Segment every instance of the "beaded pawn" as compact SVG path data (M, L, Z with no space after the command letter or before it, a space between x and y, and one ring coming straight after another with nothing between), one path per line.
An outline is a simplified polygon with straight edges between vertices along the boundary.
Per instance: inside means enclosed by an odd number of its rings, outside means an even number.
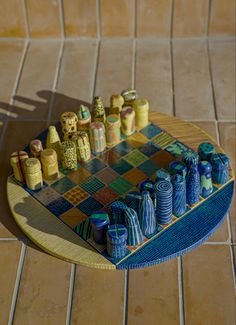
M76 146L74 142L69 140L62 142L62 164L63 168L71 170L76 170L77 168L77 157Z
M186 209L186 184L185 177L181 175L177 174L172 178L173 194L173 214L177 217L179 217L185 213Z
M198 168L200 175L200 192L201 196L205 198L210 195L213 191L212 178L211 174L212 170L212 168L211 164L207 161L200 161Z
M185 151L183 155L183 160L185 164L186 165L188 170L189 170L192 165L197 165L199 161L199 156L195 151L188 149L190 150Z
M187 204L191 206L199 202L200 198L200 175L198 169L198 165L193 164L190 168L190 169L187 176L186 183L186 190L187 200Z
M209 142L204 142L200 144L198 148L198 153L201 160L208 161L210 162L212 157L215 152L215 148L213 144Z
M221 153L218 153L213 155L211 160L212 166L212 174L213 182L217 184L224 184L228 181L229 175L229 159L225 154Z

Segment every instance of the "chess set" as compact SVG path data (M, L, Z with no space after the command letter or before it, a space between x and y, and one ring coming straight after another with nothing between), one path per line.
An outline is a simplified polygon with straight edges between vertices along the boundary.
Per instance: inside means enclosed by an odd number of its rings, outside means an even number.
M149 105L147 99L137 98L136 90L125 90L119 95L112 95L110 107L107 114L100 96L94 98L92 114L87 106L81 105L77 112L66 112L61 115L60 122L52 125L35 139L23 150L12 153L10 160L13 172L10 179L22 188L56 217L119 269L125 262L143 252L147 247L167 230L171 228L181 220L191 217L200 205L204 206L214 196L232 182L233 176L230 170L229 158L224 153L217 153L213 144L205 141L199 145L197 152L175 138L159 126L149 121Z

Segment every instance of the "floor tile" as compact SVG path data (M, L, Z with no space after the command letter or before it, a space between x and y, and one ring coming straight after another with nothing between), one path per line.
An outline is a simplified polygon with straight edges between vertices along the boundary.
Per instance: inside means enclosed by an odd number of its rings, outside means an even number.
M134 168L124 174L123 177L129 181L131 183L136 186L146 179L147 177L141 170L137 168Z
M88 218L88 216L84 214L76 208L72 208L60 216L60 219L68 225L73 228L77 225L83 221Z
M77 171L71 172L71 173L67 175L67 179L68 178L74 183L79 185L80 184L88 179L91 175L91 173L84 168L82 167L81 167L76 170Z
M211 14L209 28L209 32L210 36L218 35L222 35L223 36L228 35L235 36L235 1L233 0L228 0L223 2L220 0L214 0L213 2L212 0L211 10Z
M93 198L91 197L89 197L78 205L77 208L85 214L89 216L95 211L96 211L100 210L103 206L102 204Z
M129 271L129 280L128 303L128 324L132 325L133 324L137 325L142 324L163 324L174 325L179 324L179 304L178 281L178 272L177 259L172 260L150 268Z
M80 187L90 194L93 194L100 189L105 186L104 183L103 183L95 177L92 177L90 178L86 181L80 184Z
M27 8L28 18L30 30L30 37L61 37L60 14L59 2L48 1L44 3L45 2L40 2L36 0L27 0Z
M117 193L108 187L103 187L103 188L96 192L93 197L98 201L105 206L116 200L119 196Z
M100 4L101 20L101 37L133 37L133 26L134 14L133 5L132 1L126 0L113 0L112 4L109 0L101 0Z
M123 159L121 159L116 162L110 165L111 168L117 173L121 175L132 169L133 167L130 163Z
M17 241L0 241L0 251L1 249L0 260L1 269L0 276L0 288L1 286L0 295L1 310L0 317L0 324L8 324L9 316L12 300L13 292L15 284L17 271L22 243L16 240Z
M68 201L74 205L76 205L78 204L86 198L88 197L88 193L79 187L74 187L76 188L73 188L64 194L64 196Z
M137 167L138 166L144 162L149 158L137 149L135 149L129 153L125 156L124 155L124 160L128 161L128 163L135 167Z
M1 9L0 30L0 37L10 37L14 38L19 37L25 37L26 35L25 29L24 8L22 3L16 0L12 0L14 1L1 1Z
M85 163L84 163L83 167L87 170L92 174L94 174L100 171L106 167L106 164L97 158L95 158L91 160Z
M225 245L203 245L203 246L184 256L183 259L183 282L185 310L185 324L233 324L235 319L235 310L232 269L229 246ZM220 308L216 308L216 306L220 306Z
M199 127L208 134L217 142L217 126L215 121L200 121L202 122L193 121L192 123L197 126Z
M64 45L64 49L58 81L57 92L55 95L55 99L52 112L52 119L55 120L59 119L61 114L64 112L66 107L71 111L77 111L81 104L90 105L89 103L92 101L95 71L97 56L97 47L98 43L97 40L79 40L75 41L67 40Z
M211 41L210 44L210 53L212 74L214 89L215 98L216 104L217 116L219 120L235 120L235 108L236 104L234 95L236 86L235 81L235 41Z
M68 191L77 185L68 178L69 177L65 177L57 181L51 185L51 188L58 192L60 194L62 194Z
M22 274L18 296L14 319L14 324L31 324L33 319L34 324L65 324L66 320L69 285L70 280L71 264L68 263L53 257L35 248L35 249L28 246L26 252L25 261Z
M53 85L56 69L57 62L60 46L60 41L50 42L46 42L31 41L24 64L24 67L21 76L20 82L15 99L13 108L13 112L18 115L19 118L23 119L47 119L50 102L52 94L51 91Z
M64 0L63 5L64 10L65 28L65 33L67 37L97 37L97 25L96 18L97 20L96 9L96 2L92 0L87 0L86 3L82 0L75 0L72 2L69 0Z
M71 323L74 325L79 324L110 324L111 318L115 321L116 324L123 324L124 302L124 271L120 271L116 272L85 268L86 267L77 267L75 278L75 284L74 288Z
M196 1L194 0L185 1L183 0L174 1L173 25L173 37L189 37L204 36L206 33L208 14L208 5L207 1L201 0ZM190 15L189 13L193 13Z
M132 86L132 76L133 44L132 40L112 39L103 39L101 43L99 59L96 84L95 95L100 95L104 100L104 104L109 107L110 103L110 96L113 94L120 94L122 90L123 90ZM124 1L118 1L121 3Z
M96 174L96 178L97 178L105 184L108 184L114 180L120 175L118 174L114 171L114 170L109 167L106 168Z
M215 118L213 105L212 92L209 71L207 49L205 41L199 40L194 41L180 40L175 40L173 44L174 83L175 93L176 116L181 118L190 120L199 119L207 120Z
M119 194L120 195L124 194L125 193L130 190L133 186L133 185L124 178L122 177L120 177L116 179L109 184L109 187Z
M137 40L136 59L136 84L135 86L140 97L145 98L149 101L151 111L156 111L172 115L173 114L172 95L172 83L171 68L170 45L169 40L165 41L142 39ZM168 1L165 1L166 4Z

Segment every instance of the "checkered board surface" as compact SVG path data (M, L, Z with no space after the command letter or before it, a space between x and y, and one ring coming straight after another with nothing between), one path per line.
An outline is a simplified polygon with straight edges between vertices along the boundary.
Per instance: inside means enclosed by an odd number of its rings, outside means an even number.
M116 200L124 200L125 194L132 190L137 190L140 183L147 179L155 180L155 173L158 169L163 168L167 170L170 163L175 160L181 160L184 151L188 150L188 147L155 125L151 123L149 125L130 136L124 139L117 145L107 149L101 154L96 156L92 156L91 160L85 163L79 163L76 171L70 171L60 168L60 178L53 182L44 181L43 188L38 191L32 191L24 187L24 189L43 205L56 217L73 230L77 234L91 245L101 254L117 266L132 254L134 254L164 231L165 228L170 227L181 218L182 219L203 202L210 199L210 195L207 199L201 198L199 203L192 207L188 207L186 213L179 218L173 215L173 219L171 224L167 226L159 226L154 234L148 237L144 237L143 243L136 247L127 247L126 256L120 260L116 260L109 257L106 250L106 246L95 243L93 239L89 216L94 212L100 210L109 212L109 206ZM36 138L40 139L45 147L47 131L44 132ZM223 186L214 185L214 193L219 190ZM60 133L60 124L55 125ZM29 154L29 146L25 149ZM232 181L232 176L228 182Z

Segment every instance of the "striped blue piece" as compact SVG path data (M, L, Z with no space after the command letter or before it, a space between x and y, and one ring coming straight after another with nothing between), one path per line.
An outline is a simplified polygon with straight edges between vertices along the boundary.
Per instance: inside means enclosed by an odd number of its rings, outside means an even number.
M225 154L221 153L217 153L212 156L212 161L211 159L212 167L212 177L214 182L218 184L223 184L227 182L229 175L229 159Z
M139 211L139 221L142 232L145 236L150 235L154 233L156 229L156 219L154 206L152 200L148 191L143 191L142 194L142 200L140 204Z
M139 209L140 203L142 198L140 192L136 191L131 191L126 194L125 199L127 206L133 209L139 214Z
M160 180L162 181L157 182L154 187L155 188L156 202L156 212L157 222L160 224L164 224L162 225L169 224L172 220L172 196L173 190L171 182L164 180Z
M185 177L184 177L181 175L177 174L172 180L173 190L173 214L178 217L184 214L186 210L186 184Z
M118 200L114 202L110 205L110 212L113 224L123 224L125 223L124 218L124 211L127 207L127 205L122 201Z
M124 225L118 224L116 224L109 227L107 233L107 251L109 255L110 256L116 259L119 258L123 258L126 254L126 246L127 234L127 230Z
M187 200L187 204L191 206L199 202L200 196L200 175L198 171L198 166L196 165L192 165L188 173L186 183L186 190Z
M137 214L134 210L130 208L126 208L125 211L125 218L126 226L128 233L128 235L127 244L131 246L136 246L143 242L143 236L139 223Z

